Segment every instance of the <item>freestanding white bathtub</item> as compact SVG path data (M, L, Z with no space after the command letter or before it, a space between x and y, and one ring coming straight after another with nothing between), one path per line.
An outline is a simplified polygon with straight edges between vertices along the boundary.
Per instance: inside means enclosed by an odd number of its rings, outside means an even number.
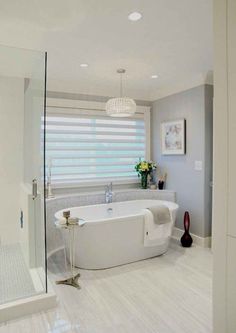
M102 269L129 263L163 254L167 251L172 230L173 225L175 221L178 205L172 202L157 200L133 200L135 201L117 202L109 204L103 204L87 206L69 208L58 211L55 215L56 219L61 219L64 210L70 210L72 216L82 218L86 221L85 226L77 228L76 240L75 261L76 266L85 269ZM172 224L167 235L160 239L159 245L150 247L144 247L144 213L143 209L152 205L165 205L170 209L172 220ZM69 248L67 233L64 229L65 235L67 257Z

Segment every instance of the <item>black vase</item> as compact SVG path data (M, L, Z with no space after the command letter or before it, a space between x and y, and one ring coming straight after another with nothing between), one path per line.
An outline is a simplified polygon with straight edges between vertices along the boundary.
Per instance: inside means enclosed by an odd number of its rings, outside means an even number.
M184 215L184 229L185 231L182 237L181 238L181 243L183 247L191 247L193 241L191 236L189 232L190 224L190 219L189 212L186 211Z
M164 188L164 181L158 181L158 188L159 190L163 190Z

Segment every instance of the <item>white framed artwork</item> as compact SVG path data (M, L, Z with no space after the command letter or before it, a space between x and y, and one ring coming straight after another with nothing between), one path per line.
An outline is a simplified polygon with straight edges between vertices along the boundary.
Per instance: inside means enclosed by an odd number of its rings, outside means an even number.
M179 120L164 122L161 125L161 136L162 154L165 155L184 155L186 152L186 121L185 119L181 119Z

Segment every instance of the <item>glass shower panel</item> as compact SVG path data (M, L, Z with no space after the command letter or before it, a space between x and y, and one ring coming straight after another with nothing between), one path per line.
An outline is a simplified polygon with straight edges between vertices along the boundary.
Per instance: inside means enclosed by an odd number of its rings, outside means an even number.
M45 82L45 53L9 47L0 46L0 122L1 126L0 137L0 233L0 304L1 304L47 292L47 288L45 244L44 197L44 134L41 122L44 116ZM32 183L34 183L34 194L32 190Z

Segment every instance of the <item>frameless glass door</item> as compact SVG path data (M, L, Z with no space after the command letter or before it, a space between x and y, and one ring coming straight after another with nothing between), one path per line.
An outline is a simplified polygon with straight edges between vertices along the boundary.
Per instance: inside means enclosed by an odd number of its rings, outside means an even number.
M0 46L0 123L1 127L0 136L0 264L0 304L1 304L47 292L45 243L45 215L44 192L44 131L41 124L44 117L45 95L46 60L45 53L8 47Z

